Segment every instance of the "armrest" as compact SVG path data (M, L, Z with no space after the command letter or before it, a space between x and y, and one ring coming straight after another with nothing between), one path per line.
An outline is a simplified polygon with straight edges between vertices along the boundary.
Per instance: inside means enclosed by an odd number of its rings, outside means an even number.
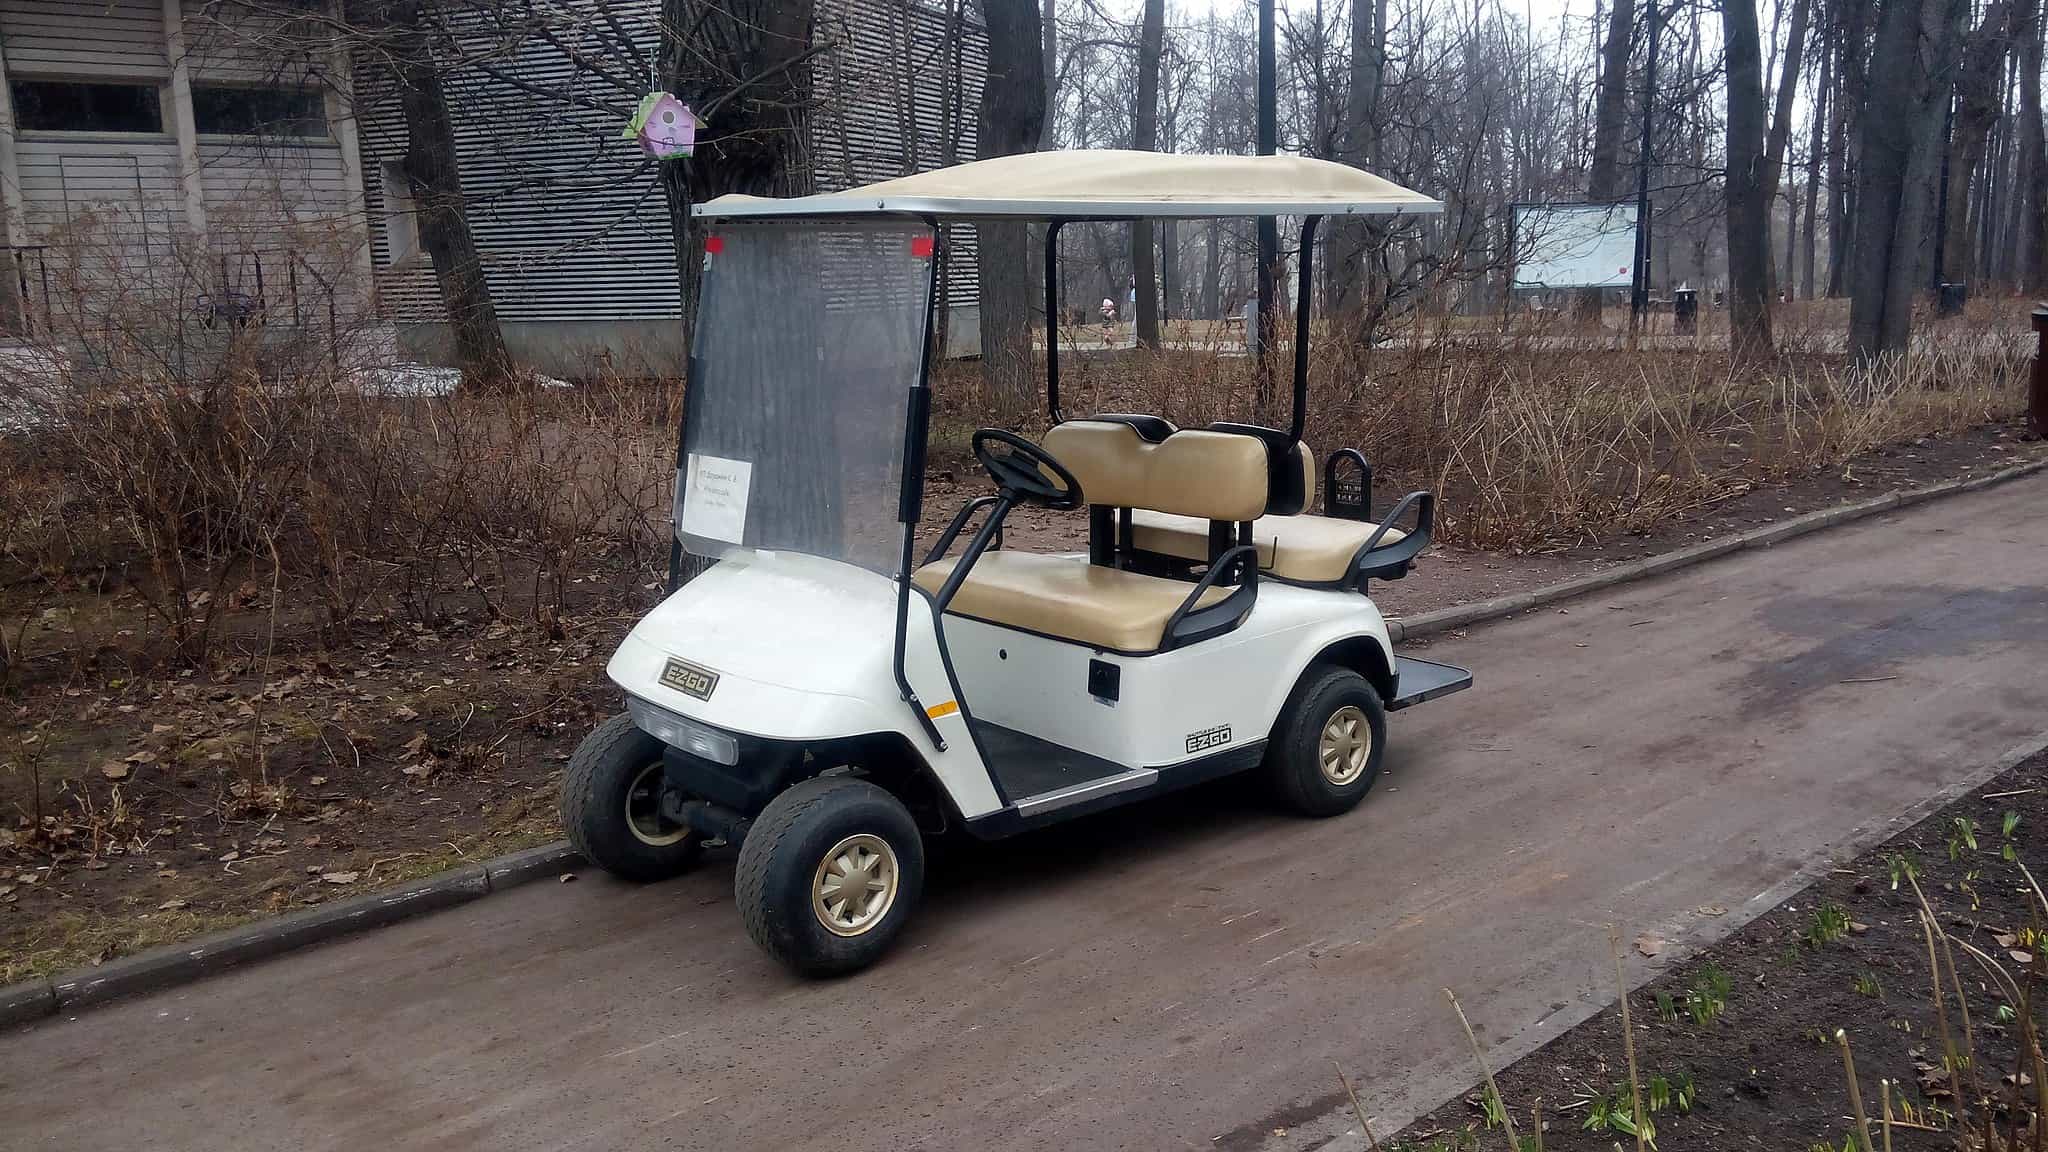
M1405 574L1415 558L1429 546L1433 532L1435 498L1433 493L1418 490L1406 496L1393 507L1354 557L1351 568L1351 582L1362 587L1364 581L1372 578L1395 579ZM1379 544L1389 530L1395 527L1412 507L1415 511L1415 527L1400 541L1384 545Z
M929 564L941 558L951 546L973 513L978 509L996 504L1000 498L995 495L986 495L967 502L956 515L942 535L925 557L923 564ZM992 549L999 549L1003 546L1000 522L988 547Z
M1255 545L1238 545L1224 552L1215 560L1165 625L1160 650L1166 651L1193 643L1233 629L1253 605L1257 592L1257 550ZM1222 600L1207 607L1197 607L1202 597L1227 574L1240 569L1245 573L1244 582Z

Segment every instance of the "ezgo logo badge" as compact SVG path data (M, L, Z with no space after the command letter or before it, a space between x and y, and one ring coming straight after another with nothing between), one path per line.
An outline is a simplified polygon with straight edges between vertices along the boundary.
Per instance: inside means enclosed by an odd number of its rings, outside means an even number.
M1189 734L1186 739L1186 753L1191 754L1229 744L1232 738L1229 725L1224 725Z
M718 674L678 659L670 658L659 678L661 684L701 700L707 700L718 683Z

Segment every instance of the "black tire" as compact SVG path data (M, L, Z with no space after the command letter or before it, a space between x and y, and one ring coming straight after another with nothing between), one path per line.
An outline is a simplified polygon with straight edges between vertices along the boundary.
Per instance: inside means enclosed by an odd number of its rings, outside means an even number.
M1338 815L1356 806L1376 782L1386 744L1386 714L1377 692L1366 679L1349 669L1313 665L1303 676L1284 707L1269 744L1263 769L1278 796L1289 809L1306 816L1323 817ZM1325 732L1348 709L1355 710L1349 732L1370 737L1360 762L1344 750L1343 730L1333 733L1335 747L1326 772L1323 743Z
M669 879L689 869L700 855L701 837L662 819L648 807L658 795L664 750L661 741L635 727L627 714L608 719L584 739L573 754L563 776L559 807L561 821L572 844L592 863L614 875L640 883Z
M803 780L771 801L749 829L738 856L735 878L736 901L749 936L770 956L802 975L821 976L852 972L874 963L891 945L920 902L924 872L923 845L913 817L894 795L866 781L842 775ZM842 853L865 852L893 867L893 887L878 891L882 903L862 909L820 895L828 866ZM844 909L847 925L835 931L824 921L836 909ZM871 883L889 883L887 871L862 871ZM880 840L889 850L884 855L865 840Z

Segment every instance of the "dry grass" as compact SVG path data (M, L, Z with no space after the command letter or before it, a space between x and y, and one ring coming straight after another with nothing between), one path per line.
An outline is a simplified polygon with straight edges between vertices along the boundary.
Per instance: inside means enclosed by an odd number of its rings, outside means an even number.
M1965 317L1924 325L1910 356L1860 372L1841 351L1842 302L1817 302L1786 308L1777 358L1738 364L1716 349L1710 324L1697 343L1655 339L1632 351L1618 334L1590 338L1565 326L1518 323L1513 333L1474 332L1467 317L1416 321L1377 348L1315 354L1305 438L1321 451L1343 445L1361 447L1381 474L1443 494L1439 533L1447 542L1474 547L1531 550L1568 546L1608 534L1645 531L1755 485L1835 467L1878 445L1961 430L2021 412L2032 343L2022 308L1980 303ZM1288 417L1290 347L1275 356L1277 380L1262 391L1254 362L1221 345L1209 350L1067 352L1061 360L1065 412L1136 411L1167 415L1185 426L1261 413L1265 422L1282 424ZM948 428L965 428L994 406L971 371L955 369L941 387Z

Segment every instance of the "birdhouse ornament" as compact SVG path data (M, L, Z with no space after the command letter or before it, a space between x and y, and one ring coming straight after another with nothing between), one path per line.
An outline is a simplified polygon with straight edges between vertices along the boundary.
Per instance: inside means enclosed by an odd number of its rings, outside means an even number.
M644 97L622 136L626 139L637 139L644 153L659 160L690 156L693 152L698 121L691 109L674 96L665 92L653 92Z

